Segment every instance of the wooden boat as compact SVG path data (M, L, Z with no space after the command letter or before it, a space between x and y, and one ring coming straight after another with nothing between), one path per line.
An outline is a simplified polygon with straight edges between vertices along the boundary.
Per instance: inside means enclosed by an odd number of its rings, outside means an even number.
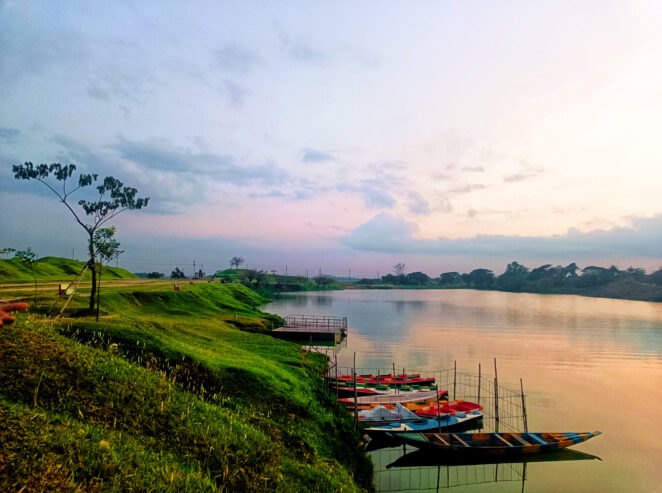
M557 450L583 442L601 434L600 430L589 433L448 433L401 433L395 436L403 443L422 449L430 451L439 451L447 453L489 456L518 455L530 454Z
M455 400L451 401L443 401L438 404L435 402L429 407L416 410L416 415L423 417L431 418L435 417L439 414L449 414L453 415L457 412L464 412L479 411L483 409L481 405L467 401L461 400Z
M448 394L447 390L428 390L426 391L400 392L393 392L386 394L366 395L357 397L357 405L359 409L370 409L379 406L384 406L390 409L399 403L408 409L414 411L420 409L426 408L436 403L438 399L442 400L447 398ZM338 399L340 403L353 408L354 404L353 394L352 396Z
M399 434L410 434L413 432L418 432L412 434L421 434L425 432L437 431L442 430L446 431L460 428L465 429L481 420L483 416L481 412L477 411L469 413L457 413L454 415L443 415L438 418L433 419L420 417L416 420L409 420L402 422L395 421L384 425L374 425L363 430L370 434L378 433Z

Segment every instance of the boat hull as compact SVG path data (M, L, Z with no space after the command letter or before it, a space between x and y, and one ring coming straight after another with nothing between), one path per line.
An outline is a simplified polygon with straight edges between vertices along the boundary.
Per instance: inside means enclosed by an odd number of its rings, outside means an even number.
M396 436L403 443L425 450L447 453L487 456L510 456L525 455L558 450L583 442L601 434L600 431L585 433L402 433Z
M447 415L437 419L422 418L414 421L396 422L388 424L375 424L363 430L370 434L391 433L399 434L408 433L420 433L436 431L440 430L445 431L460 429L464 429L482 420L483 415L479 412L466 413L459 413L453 416Z

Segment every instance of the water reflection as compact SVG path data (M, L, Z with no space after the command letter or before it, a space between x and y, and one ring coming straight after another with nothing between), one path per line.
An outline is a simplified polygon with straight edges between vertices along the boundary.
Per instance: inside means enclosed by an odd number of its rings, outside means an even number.
M521 491L525 491L525 483L531 477L527 477L527 464L534 463L572 461L586 461L601 460L600 457L575 450L566 449L542 454L535 454L529 457L493 458L494 459L461 457L445 454L433 454L417 450L412 451L402 446L370 452L376 467L375 478L379 491L438 491L443 489L503 482L517 482L521 484Z

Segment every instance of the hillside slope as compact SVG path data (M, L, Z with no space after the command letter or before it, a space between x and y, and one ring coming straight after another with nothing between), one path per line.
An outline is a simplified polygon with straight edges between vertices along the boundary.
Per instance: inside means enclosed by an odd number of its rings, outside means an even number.
M44 257L37 260L34 264L34 273L38 282L51 281L68 281L82 271L86 263L58 257ZM0 283L24 283L33 282L33 274L29 267L18 259L0 259ZM102 275L105 277L113 279L136 279L137 276L122 268L117 268L104 265ZM91 274L88 270L83 279L86 280L91 280Z
M99 324L88 318L71 318L87 301L75 298L67 319L55 324L38 318L36 314L20 314L16 323L0 330L0 461L0 490L63 490L128 491L371 491L371 463L358 446L359 439L347 414L335 414L333 401L324 392L320 374L326 362L323 356L264 334L277 317L262 313L257 307L266 300L239 284L204 284L182 286L182 291L163 290L138 291L132 287L107 289L102 305L106 313Z

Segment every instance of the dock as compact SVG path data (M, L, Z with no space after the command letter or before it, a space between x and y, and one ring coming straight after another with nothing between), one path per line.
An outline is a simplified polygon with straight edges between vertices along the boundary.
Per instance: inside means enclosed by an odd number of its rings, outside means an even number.
M272 333L276 337L288 340L303 341L329 341L338 342L347 335L347 317L320 316L302 315L289 315L284 318L284 326L273 329Z

